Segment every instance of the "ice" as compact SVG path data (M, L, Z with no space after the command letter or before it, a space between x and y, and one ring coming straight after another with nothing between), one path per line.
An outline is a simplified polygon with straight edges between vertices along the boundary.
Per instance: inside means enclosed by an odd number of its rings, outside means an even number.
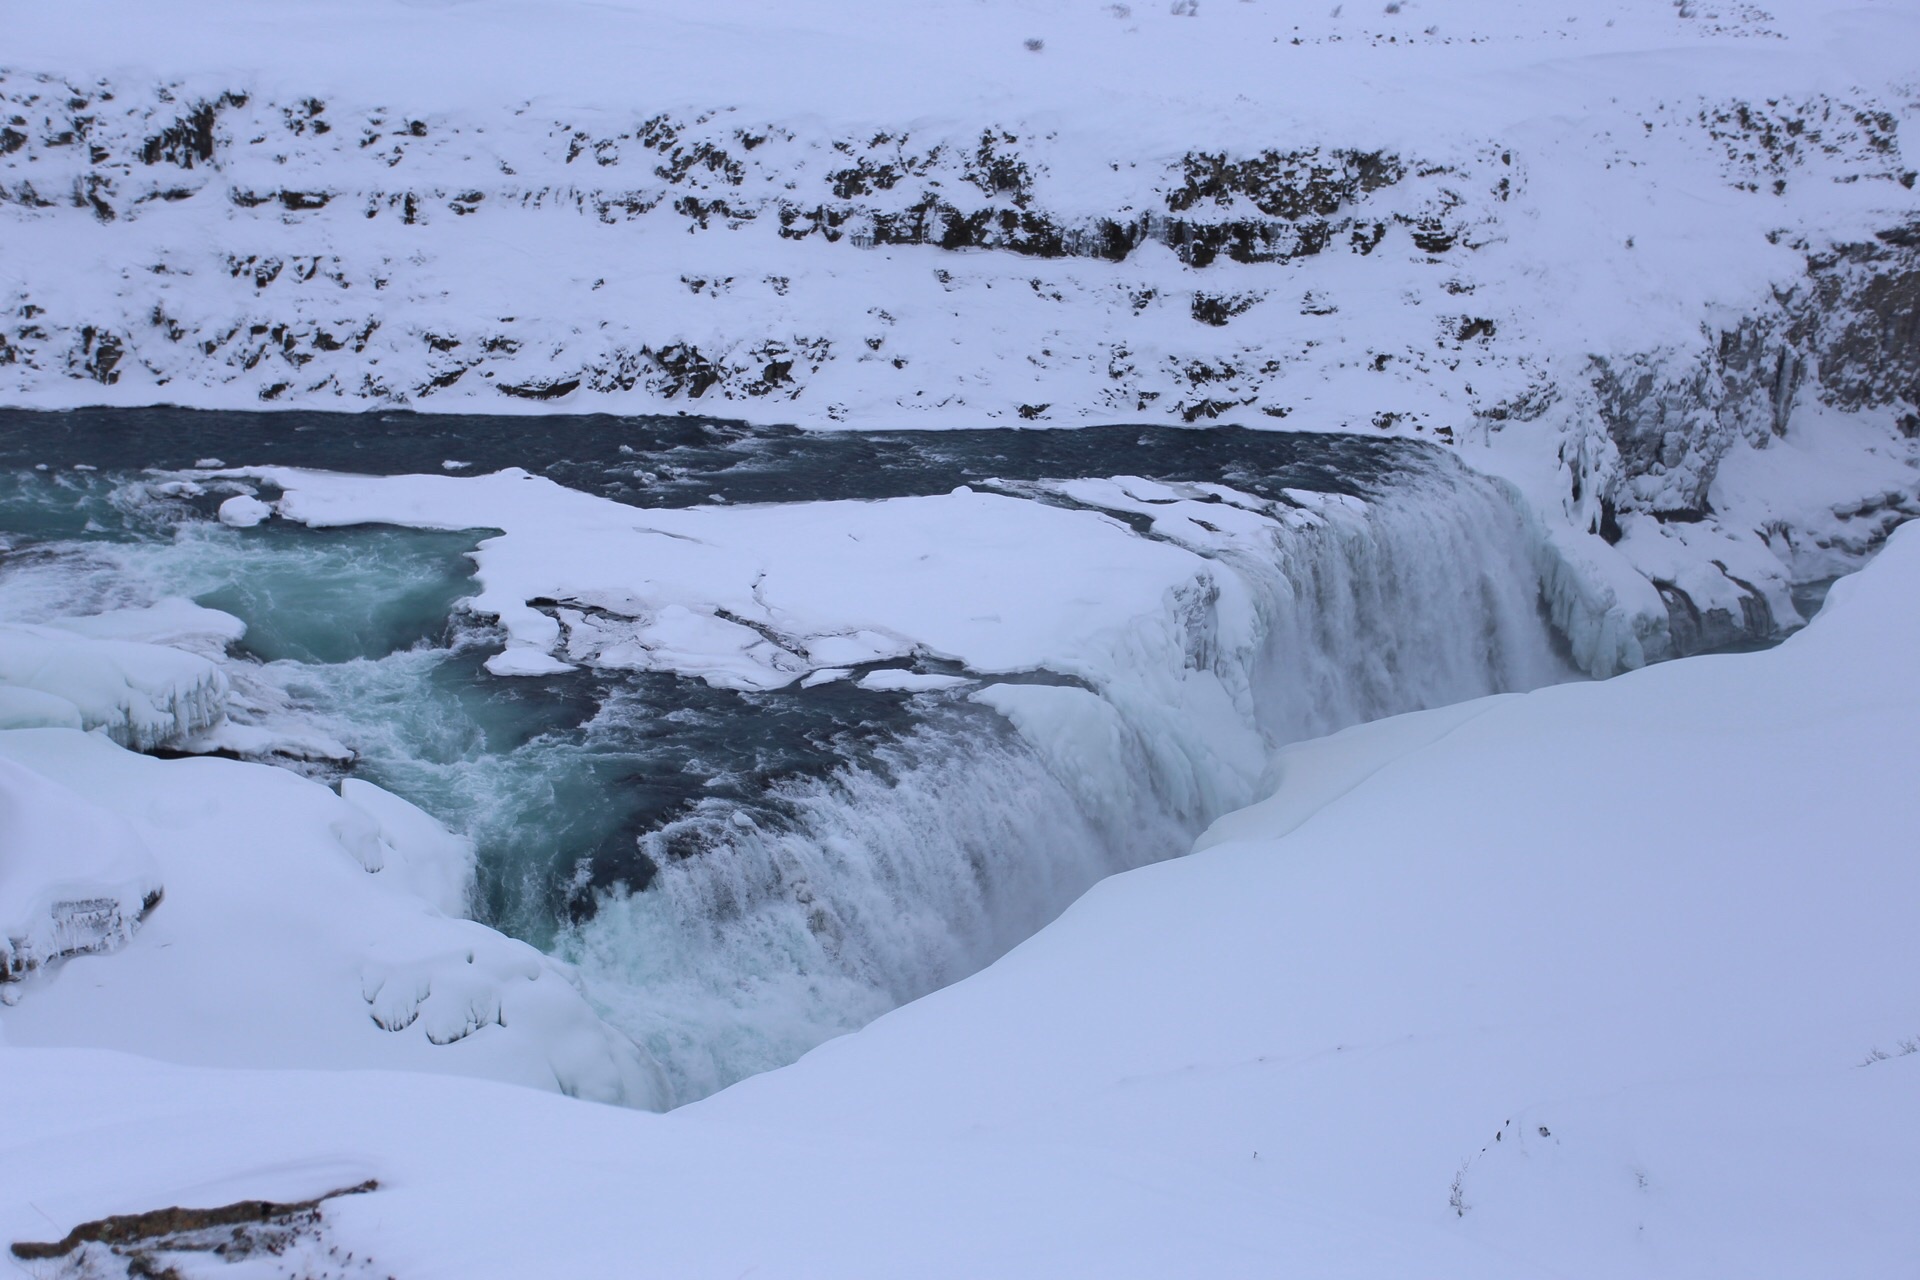
M272 507L252 496L242 494L226 499L218 508L218 517L222 524L237 528L254 527L268 519L272 514Z
M78 710L85 728L100 728L121 744L140 750L173 742L216 725L223 718L229 685L226 676L212 659L171 647L110 638L91 638L60 627L0 623L0 687L22 688L65 700Z
M906 692L925 692L951 690L975 683L970 677L899 669L883 669L868 673L857 682L860 688L877 691Z

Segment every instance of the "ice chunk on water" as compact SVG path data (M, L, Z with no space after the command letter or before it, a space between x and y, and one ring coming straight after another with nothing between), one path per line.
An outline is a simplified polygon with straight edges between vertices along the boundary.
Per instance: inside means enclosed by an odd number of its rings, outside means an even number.
M218 517L222 524L238 528L248 528L256 526L268 519L272 514L272 509L269 505L250 495L236 495L223 502L218 510Z
M893 669L885 669L869 673L858 682L858 688L875 691L926 692L956 688L972 683L969 677Z
M556 674L574 670L573 665L555 658L543 649L523 644L510 644L507 648L486 660L485 669L495 676L539 676Z

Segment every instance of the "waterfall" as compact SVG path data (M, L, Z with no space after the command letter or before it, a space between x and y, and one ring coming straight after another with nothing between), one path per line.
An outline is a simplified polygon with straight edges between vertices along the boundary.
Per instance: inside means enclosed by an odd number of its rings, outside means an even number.
M1212 520L1190 545L1209 559L1192 586L1168 593L1163 616L1096 639L1077 669L1050 683L994 683L964 701L936 701L920 725L864 762L843 764L827 778L785 783L756 805L714 801L641 842L657 871L642 891L603 890L593 916L565 931L559 950L578 966L591 998L663 1064L682 1103L796 1056L818 1042L980 968L1036 931L1103 876L1182 853L1214 816L1253 801L1271 748L1372 718L1568 678L1544 618L1529 531L1502 487L1439 456L1367 501L1300 493L1300 507L1225 536ZM1032 495L1137 514L1140 492L1166 510L1194 495L1148 481L1029 486ZM1173 538L1165 519L1143 532Z
M1219 437L1101 441L1064 432L1015 479L972 478L952 495L671 509L630 506L514 475L430 482L440 529L510 528L467 561L481 534L400 528L416 478L283 473L306 501L333 501L332 530L279 521L231 529L184 504L200 487L175 480L90 478L80 490L88 522L127 531L89 541L42 482L21 489L26 524L53 535L0 571L0 607L21 621L146 610L173 596L214 604L247 622L237 653L216 636L194 658L226 677L224 748L331 776L348 768L457 826L479 846L482 918L569 960L599 1011L658 1060L679 1102L702 1096L979 969L1038 930L1103 876L1184 853L1210 820L1258 799L1274 748L1372 718L1568 679L1542 605L1540 540L1503 488L1435 448L1310 438L1237 440L1218 458L1195 452ZM923 548L949 559L934 612L1032 631L1030 613L1085 594L1089 612L1056 613L1043 648L1013 646L1016 674L946 660L962 687L908 697L838 684L738 691L691 678L694 670L620 665L500 679L484 669L515 623L474 617L472 602L586 594L609 636L672 603L757 621L745 639L791 658L852 641L834 621L889 627L881 665L931 659L887 597ZM1099 475L1121 461L1182 479ZM706 661L684 644L633 653ZM890 562L857 557L916 538ZM1003 526L976 543L983 512ZM568 643L577 663L602 651Z

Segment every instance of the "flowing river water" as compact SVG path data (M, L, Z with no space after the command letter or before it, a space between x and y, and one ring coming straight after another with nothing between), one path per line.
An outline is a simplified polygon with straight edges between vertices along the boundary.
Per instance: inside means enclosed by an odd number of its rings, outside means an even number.
M1072 505L1059 482L1133 476L1164 485L1224 486L1240 503L1292 510L1317 493L1341 499L1342 520L1275 526L1256 552L1220 553L1216 573L1237 575L1253 600L1262 643L1242 654L1189 653L1189 663L1246 692L1247 731L1267 748L1378 716L1568 677L1542 613L1528 530L1503 491L1436 448L1398 440L1213 428L808 433L698 419L209 413L158 409L0 414L0 621L36 622L183 597L239 617L248 629L226 656L233 721L262 728L276 745L262 757L330 781L357 775L408 798L476 843L475 917L572 961L596 1006L659 1060L681 1101L793 1058L815 1043L982 966L1042 926L1102 875L1179 854L1221 809L1257 798L1247 776L1209 776L1204 733L1187 734L1179 707L1154 705L1154 674L1111 664L1105 677L1044 669L982 675L948 689L870 687L855 679L742 691L667 672L584 666L552 675L493 676L484 663L502 644L497 626L462 606L475 590L473 552L494 530L222 524L215 511L237 488L207 480L219 466L286 466L368 475L474 475L516 466L576 490L640 508L894 500L985 484L1032 501ZM1111 730L1093 766L1067 768L977 691L991 681L1095 692L1111 707ZM1108 512L1142 540L1161 537L1149 513ZM1207 635L1205 597L1178 603L1181 624Z

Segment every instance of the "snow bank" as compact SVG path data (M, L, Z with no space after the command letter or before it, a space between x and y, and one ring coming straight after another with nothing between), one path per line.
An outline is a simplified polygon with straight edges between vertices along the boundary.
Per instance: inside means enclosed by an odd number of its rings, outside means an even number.
M326 1210L335 1241L399 1275L625 1274L640 1265L671 1275L994 1275L1461 1277L1897 1274L1913 1254L1920 1013L1909 977L1920 964L1920 868L1908 853L1920 806L1908 777L1920 684L1909 655L1920 597L1920 534L1902 533L1804 632L1772 652L1702 659L1373 726L1289 753L1270 802L1226 821L1194 857L1113 878L999 964L775 1071L664 1118L610 1111L474 1082L385 1075L189 1070L100 1053L1 1050L10 1085L35 1100L0 1135L0 1239L43 1239L106 1212L327 1189L344 1166L385 1186ZM1057 743L1062 768L1107 749L1091 721ZM111 1162L92 1137L117 1135Z
M1904 976L1920 958L1909 920L1920 903L1920 867L1906 852L1920 805L1906 779L1920 686L1906 652L1920 595L1920 535L1904 531L1805 631L1773 652L1672 663L1597 685L1571 685L1371 724L1282 754L1274 797L1219 822L1194 857L1109 880L999 966L698 1107L699 1116L883 1141L1051 1143L1219 1179L1275 1203L1435 1229L1484 1249L1489 1273L1790 1275L1896 1266L1914 1239L1901 1204L1920 1187L1920 1163L1898 1137L1919 1121L1910 1093L1920 1009Z
M7 1044L111 1047L181 1062L257 1066L381 1067L484 1076L629 1105L662 1107L670 1100L646 1055L593 1014L562 965L477 923L442 914L465 906L471 851L419 810L367 784L348 782L344 798L283 769L211 759L161 761L126 751L97 736L46 728L0 733L0 763L9 792L45 801L15 821L35 823L22 873L12 839L4 844L9 929L36 902L57 911L77 891L44 889L50 857L68 855L69 835L107 826L125 846L149 849L158 877L76 870L73 884L105 884L136 905L153 884L166 883L166 902L128 946L111 956L81 956L21 987L3 1022ZM85 823L49 808L62 786L83 790L100 808ZM15 902L15 877L28 872L24 897Z
M343 826L342 841L369 872L386 873L399 880L406 890L450 917L467 916L473 887L475 852L471 841L447 830L434 818L406 800L361 778L344 778L339 785L340 797L373 821L373 832Z
M123 946L162 896L162 884L152 857L131 825L65 788L7 760L0 760L0 984L14 983L57 960L76 955L107 952ZM16 987L0 985L0 996L10 1003L19 995Z

